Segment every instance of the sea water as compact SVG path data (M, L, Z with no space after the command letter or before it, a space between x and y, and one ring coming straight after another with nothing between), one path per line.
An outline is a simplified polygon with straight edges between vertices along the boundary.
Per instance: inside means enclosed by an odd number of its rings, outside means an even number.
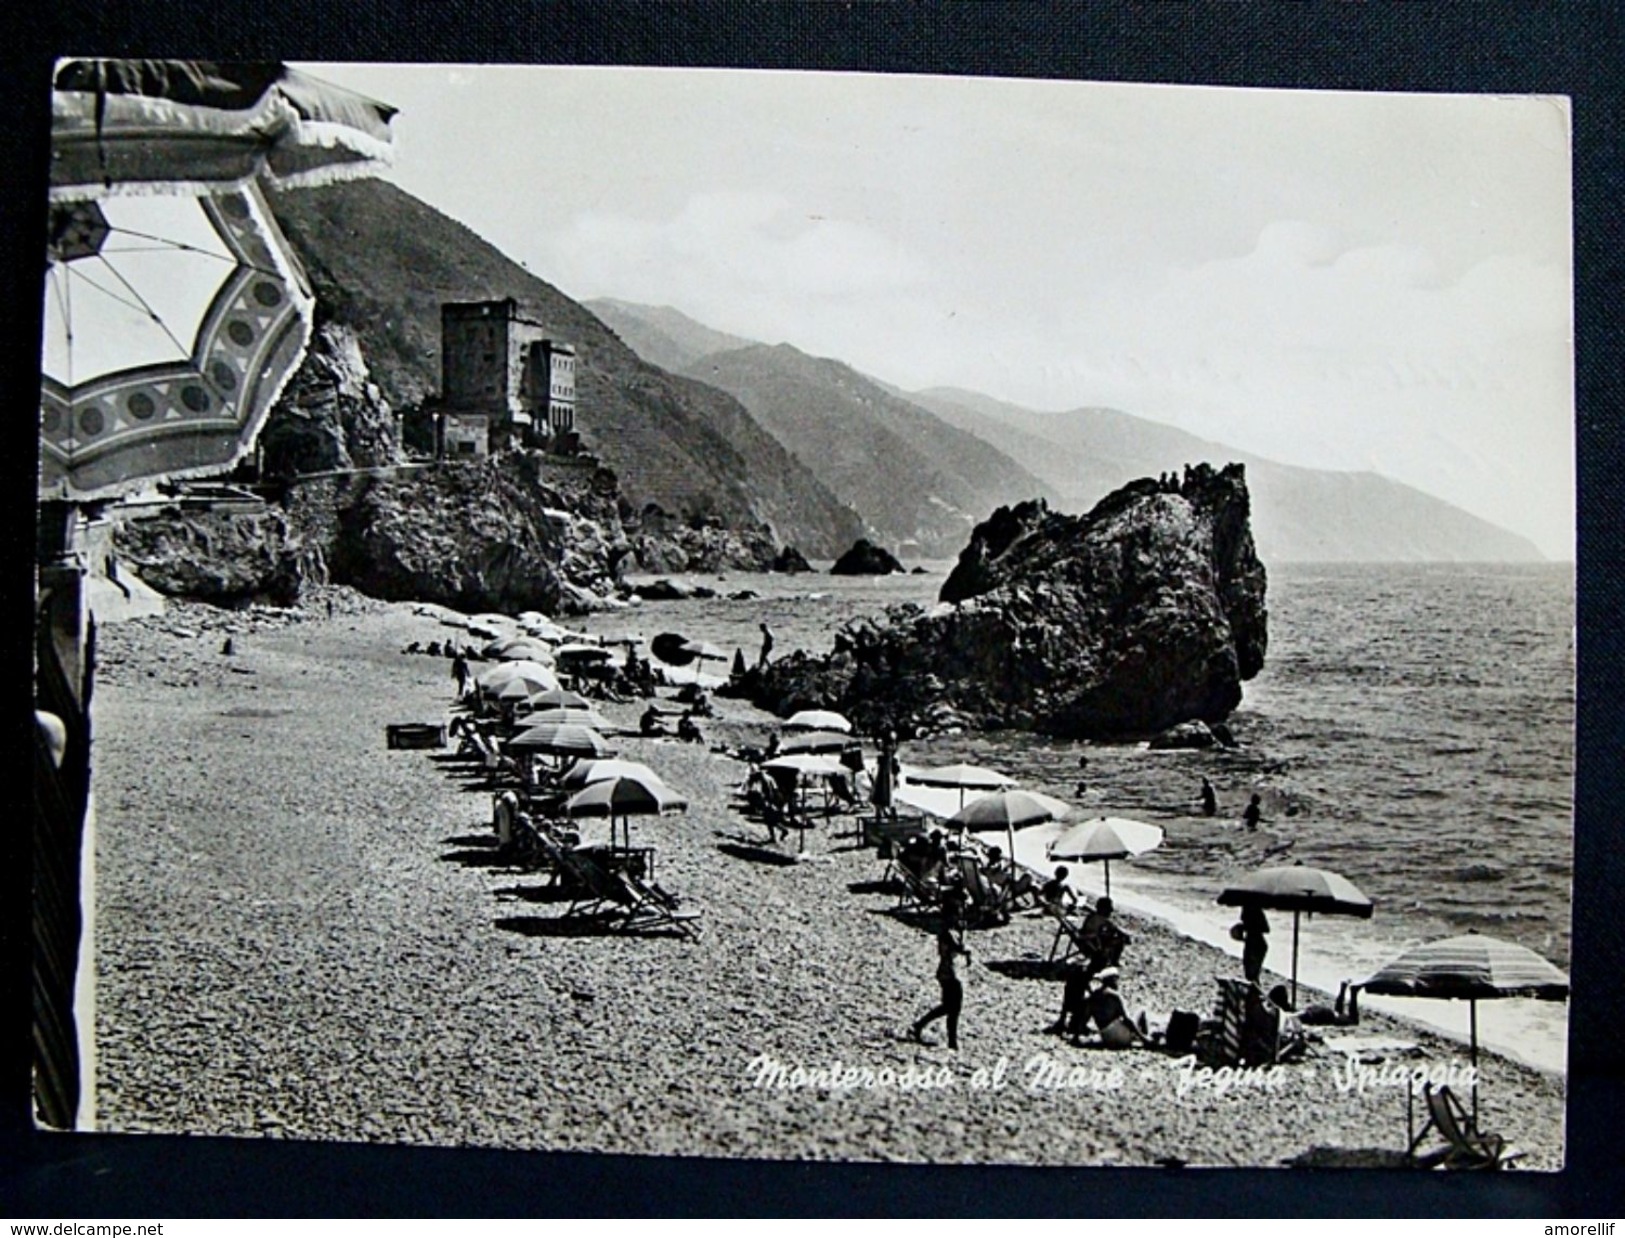
M1187 933L1239 954L1226 933L1235 913L1215 903L1219 890L1255 867L1297 861L1342 873L1376 902L1370 921L1316 916L1299 924L1299 980L1334 992L1339 979L1361 980L1412 943L1473 930L1521 943L1567 969L1570 937L1575 680L1573 568L1569 565L1283 565L1269 569L1269 652L1229 724L1239 746L1232 750L1157 753L1140 744L1090 744L1009 732L944 736L903 745L902 760L924 765L972 760L1078 804L1082 814L1132 817L1164 828L1161 848L1111 865L1114 901L1162 915ZM775 632L774 657L797 647L823 653L845 621L901 601L933 604L949 564L936 563L922 573L878 578L740 573L685 578L719 591L718 598L657 603L593 617L588 628L618 635L677 631L756 658L763 621ZM1516 1000L1479 1003L1480 1042L1544 1067L1563 1069L1566 1041L1565 1005ZM1366 1003L1464 1034L1469 1014L1462 1003L1372 998ZM1273 914L1269 968L1289 971L1293 936L1290 915ZM1017 840L1019 859L1045 870L1045 832L1025 831ZM1073 880L1092 894L1105 888L1102 866L1072 864ZM1265 820L1256 834L1241 825L1240 813L1253 792L1261 796ZM1203 818L1198 793L1204 775L1218 789L1220 814Z

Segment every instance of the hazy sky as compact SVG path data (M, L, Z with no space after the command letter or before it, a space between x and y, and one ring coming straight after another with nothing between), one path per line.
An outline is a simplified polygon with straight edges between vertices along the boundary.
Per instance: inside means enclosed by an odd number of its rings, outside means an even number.
M394 67L323 64L311 72L398 105L396 180L579 301L599 296L673 306L717 329L833 357L905 388L958 385L1040 410L1109 405L1291 464L1384 472L1532 538L1548 556L1573 558L1574 522L1569 112L1565 99L1288 92L930 77L584 68Z

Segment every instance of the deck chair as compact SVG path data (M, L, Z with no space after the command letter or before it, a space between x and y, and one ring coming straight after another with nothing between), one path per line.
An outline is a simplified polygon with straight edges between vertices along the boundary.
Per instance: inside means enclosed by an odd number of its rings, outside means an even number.
M1429 1116L1427 1121L1411 1142L1406 1154L1413 1163L1422 1167L1452 1169L1499 1169L1508 1167L1525 1153L1508 1147L1502 1136L1478 1131L1469 1113L1448 1087L1424 1084L1424 1097ZM1445 1146L1422 1153L1418 1152L1430 1133L1437 1133L1445 1142Z
M901 884L901 892L895 910L923 910L935 907L941 904L948 888L935 877L922 877L904 864L894 864L893 873Z
M1057 927L1050 954L1050 962L1064 962L1080 955L1087 959L1092 969L1097 971L1108 966L1119 966L1124 948L1131 942L1130 936L1104 917L1086 913L1081 919L1070 916L1058 904L1044 904L1045 909L1057 919Z
M973 920L981 924L1006 922L1010 919L1009 889L997 887L990 881L980 861L974 855L962 854L958 858L958 866L963 886L971 901L969 912Z
M1198 1058L1204 1066L1215 1069L1222 1067L1237 1067L1243 1065L1243 1044L1249 982L1226 977L1218 977L1219 997L1213 1017L1199 1028L1194 1047Z
M573 861L587 889L565 913L566 918L587 915L599 917L613 931L635 933L671 929L690 940L698 939L694 923L698 918L698 912L677 910L675 898L662 890L658 893L643 883L606 867L590 856L572 852Z

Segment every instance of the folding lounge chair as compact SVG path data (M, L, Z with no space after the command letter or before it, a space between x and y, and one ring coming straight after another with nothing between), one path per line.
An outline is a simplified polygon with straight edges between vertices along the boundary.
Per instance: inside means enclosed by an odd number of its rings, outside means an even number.
M1525 1153L1508 1147L1503 1137L1477 1130L1471 1117L1459 1100L1447 1087L1425 1084L1424 1097L1429 1113L1429 1120L1411 1142L1407 1154L1415 1164L1429 1168L1494 1170L1508 1167ZM1445 1140L1445 1146L1419 1155L1418 1150L1432 1131Z
M893 870L902 887L896 910L915 909L927 909L941 904L947 888L935 878L921 877L904 864L894 864Z
M1005 922L1011 918L1007 888L996 887L990 882L982 865L974 856L961 854L957 860L964 888L970 895L972 916L978 923Z
M691 940L698 939L694 923L698 918L698 912L677 910L674 899L663 891L659 893L621 873L610 870L591 857L572 852L573 862L587 885L586 893L565 912L566 916L596 915L613 931L639 933L669 928Z
M1203 1065L1212 1068L1243 1065L1243 1046L1249 982L1221 976L1218 980L1219 1000L1212 1020L1200 1029L1194 1048Z
M1087 959L1095 970L1120 964L1122 951L1131 940L1129 936L1103 917L1088 915L1076 920L1057 904L1047 903L1043 907L1058 920L1050 956L1050 962L1064 962L1081 955Z

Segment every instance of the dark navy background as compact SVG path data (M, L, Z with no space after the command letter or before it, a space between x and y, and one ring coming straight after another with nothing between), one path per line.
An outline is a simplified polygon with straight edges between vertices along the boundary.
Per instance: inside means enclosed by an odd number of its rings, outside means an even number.
M1538 1216L1585 1220L1619 1214L1622 1194L1616 1116L1625 1110L1621 1073L1621 808L1625 806L1625 583L1621 547L1622 256L1622 9L1614 3L1337 4L1322 2L878 4L796 3L528 3L523 0L321 0L113 3L53 0L0 19L4 124L0 126L0 419L5 427L0 463L0 681L12 686L0 750L15 754L0 821L0 1049L0 1217L22 1220L236 1216L427 1216L867 1214ZM1574 99L1580 628L1569 1167L1563 1174L1458 1175L1344 1172L977 1169L702 1161L141 1136L65 1136L34 1133L29 1122L27 774L36 418L51 60L61 54L242 59L587 63L1030 76L1300 88L1566 94Z

